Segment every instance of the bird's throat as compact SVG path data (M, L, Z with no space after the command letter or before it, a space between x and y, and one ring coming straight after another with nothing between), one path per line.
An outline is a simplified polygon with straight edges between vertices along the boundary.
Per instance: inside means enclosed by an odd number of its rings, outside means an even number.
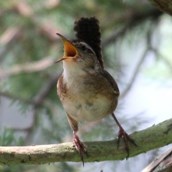
M87 74L87 72L82 69L77 63L69 63L65 61L63 61L63 70L64 70L63 72L64 78L66 82L72 82L86 76Z

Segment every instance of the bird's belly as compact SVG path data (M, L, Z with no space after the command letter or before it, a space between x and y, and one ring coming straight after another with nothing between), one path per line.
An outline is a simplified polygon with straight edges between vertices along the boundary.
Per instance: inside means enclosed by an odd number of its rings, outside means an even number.
M116 109L118 96L115 95L114 89L110 83L101 75L96 75L96 77L90 75L86 77L81 77L77 76L77 79L72 79L75 77L61 78L62 83L58 82L58 93L59 95L65 111L69 115L74 119L77 121L94 121L98 120L111 113Z
M64 108L68 114L72 117L77 121L93 121L98 120L102 118L110 113L114 110L116 104L116 100L114 99L109 99L105 96L98 96L91 99L82 99L81 97L79 98L73 99L73 101L69 100L71 99L66 99L64 105L63 103Z

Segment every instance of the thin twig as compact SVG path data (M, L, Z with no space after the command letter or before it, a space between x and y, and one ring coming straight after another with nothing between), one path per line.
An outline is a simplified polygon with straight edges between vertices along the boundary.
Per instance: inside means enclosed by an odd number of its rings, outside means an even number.
M0 52L0 61L2 61L2 60L12 47L16 45L15 42L16 44L17 39L21 36L22 32L20 28L16 27L10 27L1 35L0 40L0 44L2 47L1 51Z
M169 150L154 159L147 167L142 170L142 172L168 172L172 171L169 169L172 169L172 149Z
M152 27L150 27L147 33L146 40L146 46L147 46L140 59L139 60L139 61L136 66L131 78L124 91L122 92L121 97L122 98L126 96L126 95L132 87L132 86L134 83L139 73L139 71L146 58L148 53L151 51L152 51L152 34L153 30Z
M36 106L37 106L41 105L48 95L52 89L54 87L55 87L56 84L59 76L61 74L54 74L56 75L52 75L48 81L44 84L42 86L40 89L40 90L36 96L34 97L33 101L34 101Z
M127 86L123 92L121 94L121 98L125 97L126 95L132 87L132 86L136 79L139 73L140 68L145 60L148 52L149 50L150 49L146 49L143 53L137 65L136 66L136 67L130 80L128 84L127 85Z
M31 100L24 99L15 95L13 95L8 92L4 92L0 91L0 96L4 96L14 100L17 100L23 102L27 104L32 105L32 123L29 127L21 129L22 128L14 128L15 131L22 131L26 132L26 136L24 140L25 144L27 143L27 144L31 142L33 134L35 130L35 127L37 127L37 124L39 116L37 114L40 107L41 106L46 104L44 102L45 100L52 89L56 84L58 78L60 74L55 74L50 77L49 81L46 82L46 84L44 84L36 96Z
M43 84L38 93L33 99L34 105L32 111L32 117L33 115L32 123L28 129L27 131L26 129L27 133L27 134L25 138L25 143L30 143L32 139L32 137L34 133L35 129L38 125L37 125L39 117L38 113L37 115L40 105L41 107L44 103L44 102L54 86L56 85L58 78L60 74L55 74L50 77L49 81L46 82L46 84Z
M153 52L157 58L159 58L167 67L168 65L168 67L172 73L172 65L171 61L166 58L156 49L152 47L151 46L151 51L153 51Z
M26 104L33 105L36 103L34 101L20 97L9 92L5 91L0 91L0 96L6 97L12 100L19 101L25 103Z
M130 30L144 22L148 19L152 19L153 22L156 22L163 13L155 9L151 9L150 11L145 11L145 13L141 13L135 12L131 15L129 17L126 22L126 23L122 29L114 32L115 33L113 33L103 41L102 42L102 46L103 48L109 45L110 44L115 42L120 38L125 35L126 32Z

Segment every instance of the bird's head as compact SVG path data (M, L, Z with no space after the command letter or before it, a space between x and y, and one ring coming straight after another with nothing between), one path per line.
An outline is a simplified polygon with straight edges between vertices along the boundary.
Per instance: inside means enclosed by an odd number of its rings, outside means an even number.
M76 41L73 42L69 40L63 36L61 34L57 33L58 36L60 36L63 42L64 46L64 53L63 57L59 60L56 62L64 61L62 62L66 65L64 66L71 66L82 69L91 68L95 68L98 64L98 63L95 52L93 50L89 45L84 42L80 42Z

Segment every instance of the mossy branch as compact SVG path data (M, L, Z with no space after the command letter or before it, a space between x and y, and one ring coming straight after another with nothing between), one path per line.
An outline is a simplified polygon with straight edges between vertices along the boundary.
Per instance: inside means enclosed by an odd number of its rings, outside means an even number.
M0 164L18 164L22 163L33 164L37 164L57 162L61 162L68 161L77 162L81 161L78 153L74 148L72 143L64 143L60 144L46 145L24 146L4 146L0 147ZM147 151L161 147L172 143L172 118L163 122L141 131L136 132L130 135L134 139L138 145L138 147L133 147L135 146L130 145L130 157L136 156L136 155L147 152ZM84 162L104 161L109 160L121 160L126 157L126 153L124 149L122 143L117 150L117 140L110 141L90 142L85 142L86 147L87 145L88 156L84 156Z

